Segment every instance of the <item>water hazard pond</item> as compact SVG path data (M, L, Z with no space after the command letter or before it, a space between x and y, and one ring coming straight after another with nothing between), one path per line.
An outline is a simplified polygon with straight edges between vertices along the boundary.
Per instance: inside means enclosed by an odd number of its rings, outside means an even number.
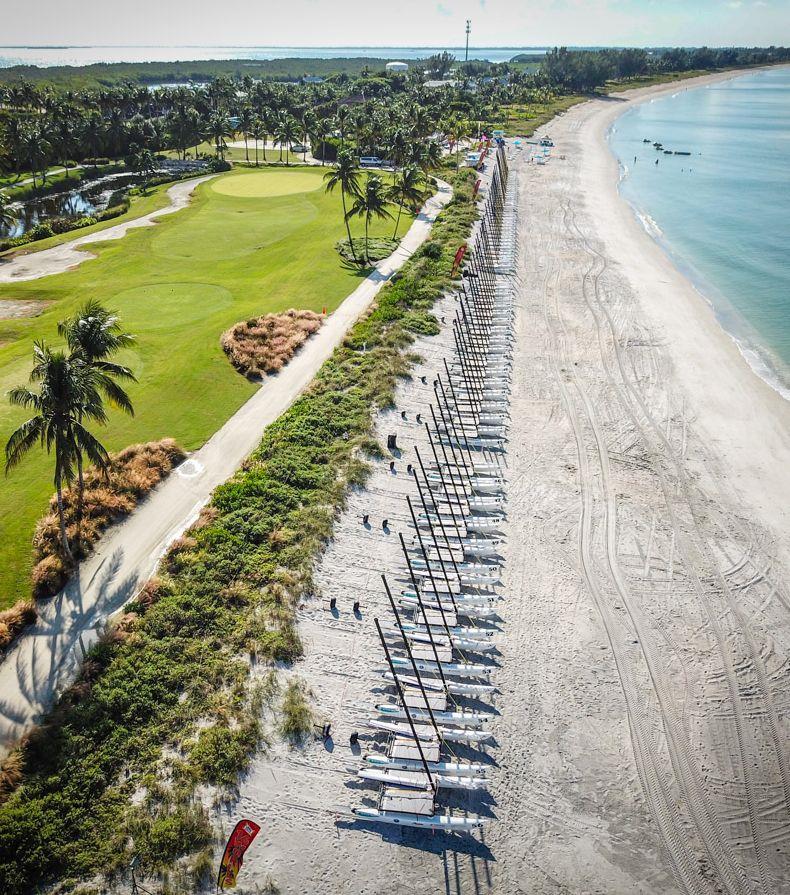
M75 188L13 203L11 207L16 217L15 221L9 225L0 223L0 238L5 238L21 236L40 223L59 218L75 218L93 215L107 208L114 194L140 182L139 174L124 172L100 176L94 179L88 179Z

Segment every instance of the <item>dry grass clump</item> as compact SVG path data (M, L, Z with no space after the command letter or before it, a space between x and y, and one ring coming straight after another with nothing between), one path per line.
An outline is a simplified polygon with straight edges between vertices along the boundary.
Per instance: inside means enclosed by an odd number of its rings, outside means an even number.
M0 765L0 804L6 801L9 796L16 790L22 781L24 773L24 757L21 749L17 748L8 755Z
M301 745L312 731L314 720L314 714L309 701L310 693L303 681L297 678L292 680L287 686L281 708L281 718L279 726L281 735L293 745Z
M84 475L83 517L81 525L77 524L77 486L64 490L64 503L68 536L75 556L81 558L87 555L104 530L111 524L131 512L142 497L151 491L186 455L173 439L164 439L157 442L133 445L111 456L107 478L95 467L89 468ZM59 530L56 498L52 496L49 513L39 521L34 535L33 546L35 564L32 574L33 594L39 598L54 595L65 585L71 571L62 554Z
M249 378L257 379L280 370L313 333L318 331L322 323L322 316L312 311L291 309L283 313L267 315L238 323L222 335L221 342L223 349L236 369Z
M33 604L27 601L19 601L11 607L0 612L0 651L6 649L26 626L35 622L37 618L37 612Z

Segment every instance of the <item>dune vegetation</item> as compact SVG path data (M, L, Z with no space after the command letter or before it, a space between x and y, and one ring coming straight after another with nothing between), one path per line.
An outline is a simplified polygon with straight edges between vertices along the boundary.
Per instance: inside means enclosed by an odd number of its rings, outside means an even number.
M185 456L184 452L171 438L160 441L133 445L110 457L106 473L95 467L88 468L84 477L83 508L82 519L77 518L78 495L76 487L66 488L62 494L69 542L73 545L76 560L85 557L107 527L130 513L141 499L153 489ZM34 565L32 573L33 595L38 598L51 596L63 587L69 575L69 563L62 550L56 499L54 495L50 501L49 512L37 524L33 540Z

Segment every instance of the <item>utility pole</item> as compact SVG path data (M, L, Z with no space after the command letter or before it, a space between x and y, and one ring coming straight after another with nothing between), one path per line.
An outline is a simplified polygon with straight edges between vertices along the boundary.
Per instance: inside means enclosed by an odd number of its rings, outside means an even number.
M465 62L468 62L469 42L469 37L471 30L471 20L467 18L466 23L466 41L465 58Z

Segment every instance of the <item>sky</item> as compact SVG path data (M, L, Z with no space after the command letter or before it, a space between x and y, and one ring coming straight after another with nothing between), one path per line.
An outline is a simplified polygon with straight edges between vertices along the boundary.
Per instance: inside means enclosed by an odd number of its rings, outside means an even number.
M392 2L369 0L70 0L0 0L0 45L233 45L256 46L457 46L463 44L465 19L472 19L472 46L613 45L790 45L790 0L398 0Z

